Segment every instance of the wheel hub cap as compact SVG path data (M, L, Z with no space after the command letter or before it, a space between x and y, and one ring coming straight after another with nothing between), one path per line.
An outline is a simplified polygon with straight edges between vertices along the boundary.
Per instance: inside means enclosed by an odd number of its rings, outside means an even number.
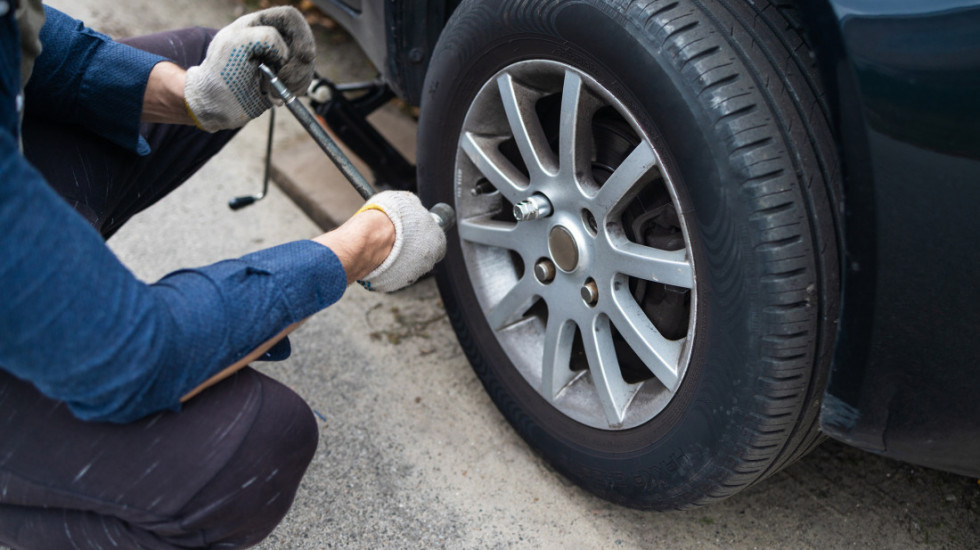
M569 230L559 224L550 230L548 241L548 247L550 255L556 265L562 270L569 273L574 271L578 267L580 254L579 251L579 245L575 238Z

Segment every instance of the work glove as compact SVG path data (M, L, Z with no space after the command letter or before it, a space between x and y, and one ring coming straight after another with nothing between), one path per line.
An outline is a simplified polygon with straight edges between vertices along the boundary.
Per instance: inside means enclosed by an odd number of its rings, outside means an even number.
M264 10L243 16L219 31L210 44L202 64L187 69L184 93L187 109L198 127L209 132L240 127L261 114L272 105L267 83L258 70L258 64L264 63L278 73L279 78L294 94L303 95L312 80L315 56L315 47L311 29L300 12L292 7L284 6Z
M358 212L373 209L380 210L388 216L395 228L395 240L392 250L382 264L358 282L369 290L385 292L391 292L408 286L430 271L445 254L446 244L445 234L415 194L405 191L385 191L372 197Z

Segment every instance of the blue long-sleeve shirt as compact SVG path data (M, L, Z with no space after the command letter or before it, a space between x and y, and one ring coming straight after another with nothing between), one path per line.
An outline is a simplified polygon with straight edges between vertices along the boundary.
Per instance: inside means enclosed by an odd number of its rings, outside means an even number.
M65 402L79 418L127 422L160 410L179 408L180 397L288 326L338 301L347 286L343 267L331 250L311 241L294 242L205 267L175 271L154 284L140 282L117 260L98 234L47 185L38 171L19 153L16 97L20 90L18 35L12 12L0 22L0 287L6 291L0 301L0 368L33 383L44 394ZM162 59L114 42L50 8L40 37L44 48L25 91L28 113L83 126L137 153L146 154L150 149L139 134L139 119L149 70Z

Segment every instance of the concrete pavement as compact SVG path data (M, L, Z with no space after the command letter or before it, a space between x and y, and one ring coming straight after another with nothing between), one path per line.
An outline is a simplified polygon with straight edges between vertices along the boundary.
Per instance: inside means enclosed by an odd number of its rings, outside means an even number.
M380 296L353 287L339 303L313 318L292 337L294 354L287 362L260 367L297 390L320 415L321 443L289 516L260 549L376 548L763 548L913 547L974 548L980 538L980 489L976 481L886 460L831 442L780 474L720 504L688 512L642 513L614 506L581 491L554 472L523 443L495 409L458 348L431 280L393 296ZM230 197L260 189L266 125L262 119L250 125L190 182L129 223L109 244L137 276L151 281L179 267L204 264L319 233L315 224L275 186L267 199L235 214L224 205ZM57 0L50 3L117 37L194 24L222 26L241 12L239 3L228 0L173 0L168 2L91 0ZM336 79L353 80L372 75L353 45L321 34L329 45L320 58ZM306 139L293 120L280 112L277 149L307 159L293 148Z

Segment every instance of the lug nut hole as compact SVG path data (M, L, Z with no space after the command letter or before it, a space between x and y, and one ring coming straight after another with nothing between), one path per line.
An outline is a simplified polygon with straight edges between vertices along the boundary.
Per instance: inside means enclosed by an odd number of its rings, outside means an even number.
M481 178L474 186L470 191L471 196L477 196L491 194L497 191L495 187L485 178Z
M597 222L593 214L587 209L582 209L582 217L583 223L588 232L593 236L597 236L598 228Z

